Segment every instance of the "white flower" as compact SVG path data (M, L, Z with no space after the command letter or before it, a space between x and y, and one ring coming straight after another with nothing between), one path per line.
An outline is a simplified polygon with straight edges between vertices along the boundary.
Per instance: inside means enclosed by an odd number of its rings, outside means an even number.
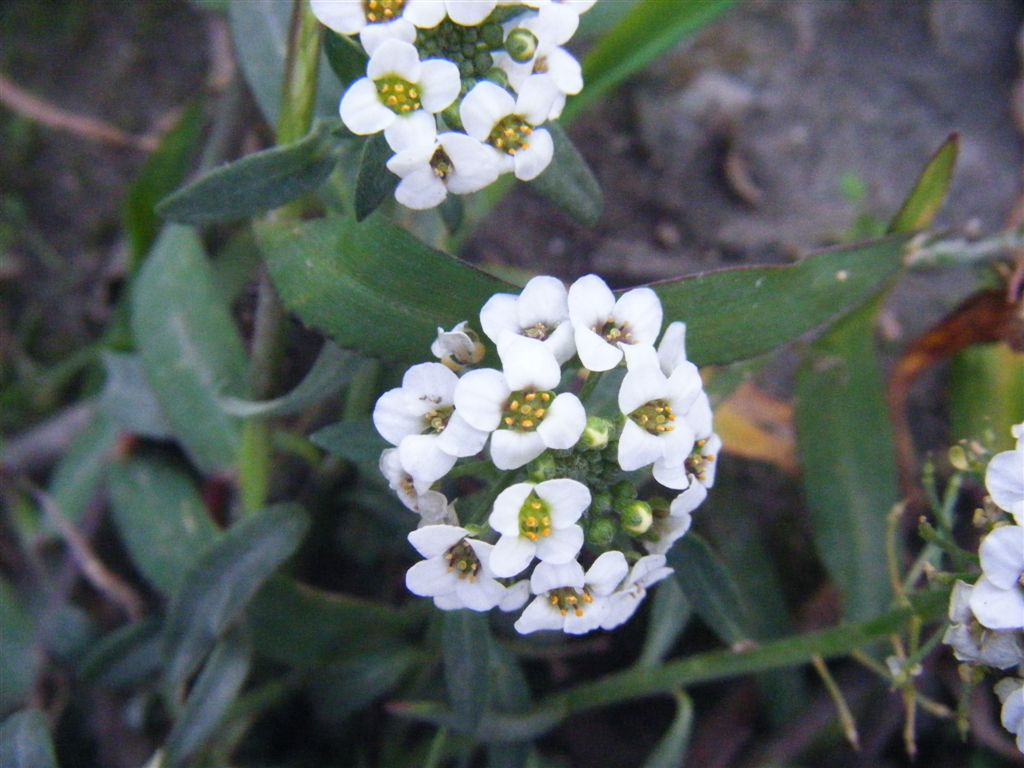
M983 574L976 583L970 599L970 607L980 623L989 629L1006 630L1024 628L1024 552L1024 527L1015 525L997 528L987 535L980 544L979 552Z
M398 448L401 467L413 478L416 492L421 494L451 469L458 457L472 456L482 450L488 434L470 425L453 409L453 395L459 378L441 363L424 363L410 367L403 377L402 386L388 391L377 400L373 415L374 425L383 438Z
M396 138L396 143L405 147L387 161L387 168L401 178L395 192L396 199L408 208L422 210L435 207L445 200L448 193L467 194L480 190L494 182L500 174L501 166L490 147L462 133L447 132L435 137L427 129L425 135L426 141L402 137Z
M994 690L1002 702L1001 715L1001 721L1004 727L1016 737L1016 745L1020 751L1024 753L1024 679L1010 678L1005 678L994 685Z
M559 279L549 276L536 276L529 281L518 296L507 293L495 293L484 305L480 313L481 326L485 334L496 344L505 332L521 335L542 341L559 363L564 363L575 354L572 325L569 321L566 287Z
M458 68L453 63L439 59L430 59L421 62L416 48L408 42L392 39L381 43L371 55L367 68L367 77L361 78L351 85L342 98L339 111L343 122L354 134L367 135L384 130L390 147L398 153L411 141L421 142L433 138L436 128L432 115L447 108L459 94L461 83Z
M673 501L667 513L662 510L655 510L651 528L644 534L642 543L645 549L651 554L665 554L676 541L688 532L692 523L692 510L696 508L703 499L703 495L694 504L695 493L693 489L699 484L693 484Z
M314 14L323 24L339 34L348 35L359 34L361 42L368 55L372 55L379 45L389 39L397 39L411 44L415 41L416 28L413 22L402 13L408 6L403 7L403 3L388 0L311 0L311 7Z
M984 665L999 669L1007 669L1024 663L1024 637L1019 631L996 631L983 628L976 620L970 608L970 603L973 587L958 579L952 590L948 615L951 622L942 639L943 643L951 646L955 657L962 662Z
M468 372L458 382L454 396L457 412L476 429L492 433L490 450L493 462L500 469L514 469L523 466L547 449L569 449L577 443L586 424L586 413L578 398L570 393L554 394L551 390L560 383L561 371L558 362L541 341L511 334L504 334L497 345L504 370L479 369Z
M708 491L714 484L717 465L717 457L721 450L722 444L720 437L712 432L706 432L706 437L694 429L697 436L692 450L682 465L672 465L660 460L653 465L653 475L658 482L667 487L675 489L686 489L679 499L685 497L692 511L705 500ZM686 422L692 427L695 420L710 423L710 407L707 405L707 418L702 415L707 399L706 394L702 392L691 409L686 415ZM696 419L692 418L696 412Z
M474 86L464 98L460 106L460 115L467 134L491 146L500 162L503 172L513 172L521 181L529 181L540 175L551 162L554 149L552 137L547 130L535 127L546 121L555 92L550 82L542 78L527 78L515 99L509 92L492 82L483 81Z
M584 366L593 371L605 371L616 367L623 359L623 345L653 345L660 331L662 319L662 307L657 295L650 288L639 288L628 291L617 300L601 278L592 274L578 279L568 290L569 315L573 326L577 351Z
M696 367L687 362L680 365L667 378L659 366L653 348L647 347L645 356L632 352L629 369L621 384L618 396L619 410L626 416L618 446L618 461L623 470L630 471L658 462L664 468L682 468L695 445L695 433L685 417L702 391L702 383ZM655 477L660 482L676 480L675 484L667 487L686 488L690 483L686 477L674 478L665 473L660 476L656 471Z
M989 494L996 505L1010 513L1015 519L1018 525L1024 525L1024 424L1013 426L1013 433L1017 440L1016 450L1001 452L992 458L986 470L985 483Z
M652 554L640 558L635 564L626 578L607 599L607 605L600 625L603 629L610 630L628 621L633 615L645 597L647 588L672 574L673 570L665 565L665 557L660 554Z
M469 532L461 527L446 525L434 525L417 529L407 536L410 542L425 559L411 567L406 574L406 585L410 592L422 596L434 598L435 605L443 610L466 608L476 611L488 611L506 599L506 588L496 581L489 567L492 545L468 537Z
M437 330L437 337L431 346L431 352L447 367L457 372L469 365L473 365L480 362L485 354L485 348L474 331L467 328L468 321L462 321L454 326L451 331L446 331L439 326Z
M531 589L536 596L513 626L523 635L542 630L561 630L571 634L584 634L600 626L607 610L607 598L627 574L628 568L624 555L616 550L600 555L585 573L579 563L574 561L560 565L539 563L530 579Z
M443 494L437 491L429 490L420 493L412 476L402 468L398 449L390 448L382 452L379 462L380 471L387 480L391 489L395 491L403 505L410 510L420 515L419 526L441 524L457 525L458 521L454 508Z
M491 567L496 575L503 577L514 576L526 569L535 557L552 564L563 564L574 560L582 546L584 537L582 528L576 524L591 502L590 492L582 483L569 479L553 479L538 484L518 483L502 491L495 500L488 522L500 535L491 559Z

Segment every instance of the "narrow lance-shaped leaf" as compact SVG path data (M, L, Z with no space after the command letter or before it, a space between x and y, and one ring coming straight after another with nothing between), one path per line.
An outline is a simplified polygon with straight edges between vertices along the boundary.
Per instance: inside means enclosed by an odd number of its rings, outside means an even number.
M923 229L929 226L946 198L950 186L958 155L959 143L959 133L952 133L935 153L926 165L914 186L888 227L890 233L911 232Z
M491 640L486 615L467 610L445 611L442 636L445 677L449 700L456 714L470 732L475 729L488 705L489 693L489 657Z
M114 522L119 535L136 567L149 582L165 595L173 594L185 573L205 549L216 541L221 533L210 519L198 491L193 482L182 469L165 460L140 456L113 465L110 472L110 489Z
M1008 450L1014 447L1015 441L1010 432L1010 426L1024 421L1024 354L1012 350L1005 343L970 346L955 356L950 367L949 386L949 404L952 439L977 439L991 432L996 450Z
M587 163L559 123L545 124L545 128L551 134L554 142L554 156L552 162L544 172L530 183L531 187L567 212L580 222L589 226L595 225L600 218L604 203L600 185Z
M159 405L146 377L141 359L138 355L122 354L104 351L103 361L108 375L99 399L99 409L123 431L135 435L157 439L165 439L172 436L172 429Z
M383 450L390 446L379 436L371 420L366 420L338 422L322 428L310 436L311 442L329 452L355 462L369 461L377 459Z
M165 678L170 690L175 691L198 666L217 640L236 620L266 580L297 548L310 524L308 516L298 505L283 504L269 507L243 520L227 531L216 544L206 549L186 573L169 606L163 637L164 654L166 661Z
M325 30L323 40L324 53L331 69L337 77L341 85L346 88L353 82L359 78L365 76L368 58L363 50L353 37L338 34L330 30Z
M365 140L360 158L354 197L356 220L360 222L374 212L394 191L399 181L398 177L386 168L386 162L393 154L383 134L378 134Z
M673 546L667 555L668 564L674 569L676 581L688 601L699 616L723 641L735 645L752 638L747 612L734 579L723 562L714 554L706 542L694 533L690 532Z
M132 306L132 329L147 378L159 405L177 436L202 470L213 473L234 464L240 445L240 426L238 421L224 413L219 404L220 395L244 392L247 366L246 354L223 296L217 288L199 238L191 228L170 226L165 228L139 275L134 288Z
M319 188L331 173L337 163L335 121L319 121L307 136L297 142L261 151L215 169L163 199L156 210L164 219L180 223L199 225L243 219L269 211Z
M57 768L58 764L49 732L46 718L40 710L28 709L13 714L0 724L0 764L6 768Z

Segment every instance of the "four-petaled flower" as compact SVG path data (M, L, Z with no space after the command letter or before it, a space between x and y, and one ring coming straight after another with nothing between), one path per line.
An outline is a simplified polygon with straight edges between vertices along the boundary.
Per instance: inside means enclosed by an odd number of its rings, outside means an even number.
M959 579L953 586L948 613L950 624L942 639L943 643L950 645L956 658L963 662L988 666L998 669L1007 669L1024 663L1024 637L1019 631L997 631L986 629L979 624L970 608L970 602L974 587Z
M387 160L386 167L401 179L395 191L396 200L411 209L420 210L432 208L443 202L449 192L460 195L475 192L493 183L500 175L500 165L490 148L465 134L449 131L433 137L428 126L420 137L397 137L396 142L406 147Z
M542 562L536 566L530 581L531 590L536 596L515 623L515 629L523 635L542 630L561 630L569 634L584 634L602 626L608 607L608 598L627 575L628 565L623 554L618 551L609 551L599 556L585 573L581 565L575 560L562 564Z
M518 483L502 491L495 500L488 522L500 535L491 558L491 568L496 575L504 577L515 576L528 567L535 557L547 563L560 564L572 561L580 551L584 537L582 528L576 524L591 502L591 494L586 486L575 480L560 478L538 483Z
M568 308L574 331L577 352L584 366L593 371L606 371L615 367L622 361L625 347L636 345L653 347L661 328L663 312L658 296L649 288L639 288L628 291L617 300L605 282L596 275L590 274L576 280L568 290Z
M425 559L411 567L406 574L406 587L414 594L433 598L436 605L443 610L466 608L476 611L486 611L498 605L506 598L506 588L495 580L489 566L493 545L469 537L469 532L464 528L448 525L432 525L417 529L408 535L409 541Z
M1008 525L994 529L981 542L979 553L983 574L975 584L970 600L970 607L980 623L989 629L1000 630L1024 629L1024 526Z
M673 573L673 569L665 565L665 557L660 554L650 554L637 560L622 583L607 597L606 606L600 624L601 628L608 630L616 628L631 618L645 597L647 588L662 580Z
M569 321L566 287L559 279L548 276L537 276L528 281L520 294L496 293L483 306L480 313L481 326L485 334L496 344L504 333L513 333L542 341L559 363L564 363L575 354L572 325Z

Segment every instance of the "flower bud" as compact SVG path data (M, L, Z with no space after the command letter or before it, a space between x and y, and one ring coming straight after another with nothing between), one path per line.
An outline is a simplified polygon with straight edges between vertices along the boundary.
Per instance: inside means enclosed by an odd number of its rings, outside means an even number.
M610 490L613 497L616 501L629 501L637 498L637 491L634 485L627 480L621 480L613 485Z
M609 513L612 509L612 498L610 494L604 492L593 494L590 510L593 515L601 515Z
M646 501L635 500L621 508L620 517L623 529L634 535L642 535L650 528L653 522L653 516L651 506Z
M612 423L608 420L600 417L592 416L587 418L586 425L580 440L580 444L584 449L591 450L603 450L608 444L613 427Z
M951 465L956 469L962 471L969 471L970 467L966 452L962 445L954 445L949 449L948 456Z
M555 478L559 476L559 471L554 456L549 452L545 452L528 464L527 469L529 479L533 482L538 483Z
M498 67L493 67L487 71L484 77L485 80L492 82L507 90L509 86L508 76L505 71Z
M586 537L588 543L596 548L603 548L609 546L614 539L617 532L617 527L613 519L606 518L597 518L588 526Z
M521 63L529 61L535 54L538 42L537 38L530 30L520 27L510 31L505 41L505 48L510 57L515 61Z

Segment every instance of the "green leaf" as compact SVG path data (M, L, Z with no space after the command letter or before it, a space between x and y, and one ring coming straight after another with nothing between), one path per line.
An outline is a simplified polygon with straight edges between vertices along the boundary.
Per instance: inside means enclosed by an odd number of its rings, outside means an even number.
M233 415L243 417L262 416L279 416L293 414L335 395L343 389L357 368L360 359L354 353L345 351L328 341L323 345L315 362L301 382L291 391L285 395L269 401L257 402L227 397L222 399L221 403L224 410Z
M272 126L277 126L283 85L288 45L288 38L293 4L282 0L232 0L227 9L234 48L242 73L267 123ZM321 56L316 98L316 114L320 116L336 116L343 88L331 71L325 57Z
M459 231L463 224L465 216L465 206L462 197L457 195L452 194L447 196L439 207L439 211L446 230L453 235Z
M917 231L928 227L943 204L952 180L958 155L959 143L959 133L952 133L928 162L899 210L888 227L888 231L892 233Z
M135 180L127 190L122 208L122 220L132 255L131 272L139 265L156 238L162 223L155 211L158 202L181 184L189 170L200 138L204 120L202 104L196 101L187 108L173 129L166 134L158 148L149 156Z
M475 730L488 705L490 685L489 672L491 639L486 615L468 610L457 610L444 612L442 635L445 678L449 701L465 729L471 732Z
M685 763L685 758L691 736L694 717L694 709L692 700L684 691L678 690L674 696L676 703L676 715L669 727L647 759L644 763L644 768L682 768Z
M438 326L450 327L461 320L476 317L483 303L495 292L514 290L510 285L430 247L379 217L360 225L345 216L310 222L261 222L256 225L257 239L274 283L286 307L308 325L329 335L339 346L390 359L422 360L429 350Z
M58 764L49 732L46 718L40 710L26 709L11 715L0 726L0 764L6 768L57 768Z
M667 556L668 565L674 569L676 582L686 598L701 619L725 642L735 645L751 639L748 613L734 578L722 560L717 557L705 541L691 531L675 544Z
M197 489L191 479L178 467L166 460L139 456L111 466L109 483L114 521L120 538L139 572L158 590L165 595L173 594L179 585L183 575L205 549L216 541L220 532L210 519Z
M394 191L399 181L398 177L386 168L386 162L393 154L382 133L365 140L360 158L354 197L356 221L361 222L376 210Z
M599 221L604 202L600 185L587 163L559 123L553 122L545 125L545 129L551 134L554 142L554 156L552 162L544 172L529 184L532 188L553 202L583 224L593 227Z
M580 95L570 100L563 115L563 120L571 120L584 109L604 96L608 91L670 49L685 37L700 29L735 4L735 0L640 0L618 24L594 45L583 60L582 65L585 87Z
M243 632L236 628L218 643L202 670L190 692L178 719L168 736L165 748L165 764L170 768L187 764L189 760L217 730L228 708L238 695L248 674L251 660L251 647Z
M821 251L793 265L729 269L652 285L662 301L666 317L678 318L687 322L687 350L689 358L699 365L726 363L749 358L785 343L840 316L876 295L900 269L906 234L880 240Z
M232 526L213 546L207 548L185 573L168 609L163 638L165 677L171 690L177 689L199 665L217 640L238 618L260 588L274 572L298 547L310 524L308 516L297 504L282 504L266 508Z
M354 462L363 462L376 460L389 444L378 435L370 419L357 421L342 421L322 428L310 436L310 441L332 454L342 457Z
M690 603L675 579L665 579L658 587L653 597L648 626L641 654L637 662L638 666L650 667L655 666L665 658L689 623L693 611Z
M0 714L7 712L25 701L31 693L38 664L38 656L35 646L35 629L31 615L20 603L16 593L6 580L0 579L0 675Z
M422 623L422 618L412 613L338 594L325 592L283 577L274 577L264 586L252 601L247 612L250 632L257 653L271 660L301 669L311 669L338 658L379 648L382 643L415 629Z
M120 627L94 643L77 668L78 677L88 685L97 685L108 688L127 688L150 682L158 675L161 667L160 646L161 625L159 620L150 618Z
M374 650L368 653L353 656L331 666L320 668L310 686L310 697L318 718L327 721L339 721L344 720L396 688L422 658L423 654L410 646L405 645Z
M169 226L164 229L136 280L132 305L132 328L147 378L160 406L181 442L203 471L215 472L234 465L241 441L239 422L222 411L218 398L224 394L240 394L244 391L247 372L246 354L224 299L217 289L200 241L192 228Z
M795 418L800 458L804 472L804 487L819 555L843 597L845 619L856 622L878 614L892 599L885 564L886 517L900 497L883 384L873 340L873 321L877 307L873 302L837 324L832 331L812 345L797 375Z
M104 350L103 361L107 376L98 404L99 409L120 431L155 439L166 439L172 437L172 430L155 397L145 376L141 359L138 355L116 353Z
M258 215L287 203L319 188L331 173L337 163L336 144L332 122L319 121L307 136L297 142L261 151L215 169L162 200L157 207L157 213L168 221L197 225L236 220Z
M85 513L105 473L116 444L119 430L116 424L102 412L97 411L86 428L75 437L67 451L58 463L49 483L49 494L66 520L74 524L79 522Z
M362 48L352 37L338 34L330 30L325 30L323 40L324 53L331 69L337 77L342 87L347 89L349 85L366 74L368 58Z
M965 439L977 439L991 433L996 450L1008 450L1014 447L1015 441L1010 432L1010 426L1024 421L1024 355L1015 352L1004 344L974 345L958 353L952 361L949 372L949 406L952 438L956 440Z

